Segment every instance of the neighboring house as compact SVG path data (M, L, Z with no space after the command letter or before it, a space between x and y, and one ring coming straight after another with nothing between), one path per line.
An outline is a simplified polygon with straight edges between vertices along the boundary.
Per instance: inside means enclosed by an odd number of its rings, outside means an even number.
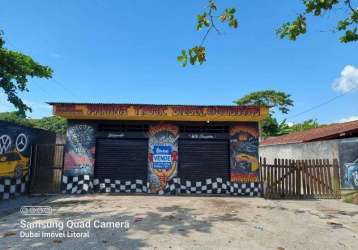
M354 188L358 189L358 121L354 121L344 123L334 124L301 132L295 132L287 135L276 137L271 137L267 138L260 143L260 157L264 157L269 162L273 162L275 158L290 159L330 159L328 160L338 159L341 168L342 186L344 188Z

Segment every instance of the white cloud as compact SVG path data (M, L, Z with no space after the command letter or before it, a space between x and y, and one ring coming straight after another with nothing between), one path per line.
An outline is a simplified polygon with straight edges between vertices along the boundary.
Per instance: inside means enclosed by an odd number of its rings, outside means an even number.
M358 68L355 67L351 65L346 65L342 71L341 72L340 77L335 80L332 86L333 89L338 92L345 93L355 88L358 88Z
M337 121L338 123L342 123L347 122L354 121L358 120L358 115L356 116L352 116L347 118L343 118Z

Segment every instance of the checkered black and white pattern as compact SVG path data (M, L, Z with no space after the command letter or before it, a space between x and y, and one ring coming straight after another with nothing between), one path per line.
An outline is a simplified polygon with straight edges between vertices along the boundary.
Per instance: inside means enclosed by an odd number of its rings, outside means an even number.
M95 179L93 180L94 190L95 192L108 193L123 193L121 192L128 193L146 193L148 192L147 181L140 180L130 181L117 180L107 179Z
M261 185L258 183L233 183L221 178L209 179L202 181L193 182L193 181L182 180L179 178L174 178L167 182L166 187L157 193L160 195L193 194L223 194L239 196L261 196ZM99 178L92 179L88 174L76 177L71 177L63 176L63 193L77 194L90 192L111 193L150 193L149 186L146 180L140 180L130 181L107 179L97 179Z
M159 194L179 194L177 193L186 194L227 194L245 196L261 196L261 187L259 183L232 183L228 181L221 178L211 179L207 179L204 181L193 182L191 181L182 180L179 178L174 178L168 182L165 189L159 192Z
M16 196L20 195L26 192L26 188L28 180L28 175L25 176L21 178L15 178L5 177L0 179L0 200L3 200L15 197Z
M63 176L62 183L62 191L63 193L74 194L81 194L88 193L93 191L93 183L92 179L90 175L82 175L78 176Z
M261 196L261 184L256 182L251 182L253 183L231 183L230 188L230 194L235 195L248 196L255 197L257 196Z

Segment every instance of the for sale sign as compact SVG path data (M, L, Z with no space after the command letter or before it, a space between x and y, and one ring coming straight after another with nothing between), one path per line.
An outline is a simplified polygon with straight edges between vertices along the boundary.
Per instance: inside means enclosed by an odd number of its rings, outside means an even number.
M156 169L170 169L172 164L172 148L171 146L161 145L155 145L153 148L153 168Z

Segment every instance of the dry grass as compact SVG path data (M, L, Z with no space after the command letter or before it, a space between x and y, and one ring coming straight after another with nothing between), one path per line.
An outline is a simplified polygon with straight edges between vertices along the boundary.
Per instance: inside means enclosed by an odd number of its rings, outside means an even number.
M342 195L343 199L344 202L348 203L357 204L358 206L358 191L353 191Z

